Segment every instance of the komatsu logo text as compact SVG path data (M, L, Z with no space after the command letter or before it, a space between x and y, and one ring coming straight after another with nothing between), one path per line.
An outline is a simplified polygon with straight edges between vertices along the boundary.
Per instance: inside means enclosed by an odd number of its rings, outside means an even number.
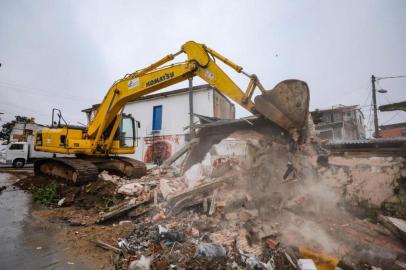
M146 83L146 86L151 86L161 82L169 79L174 77L174 72L169 72L171 73L166 73L163 75L157 78L151 80Z

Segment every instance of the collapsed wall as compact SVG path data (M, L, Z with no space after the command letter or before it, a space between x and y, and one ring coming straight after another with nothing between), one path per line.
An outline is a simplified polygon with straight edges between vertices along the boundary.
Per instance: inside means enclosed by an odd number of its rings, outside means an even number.
M185 157L156 168L140 179L110 179L119 185L118 192L128 195L131 200L109 210L98 222L102 222L127 212L128 217L136 220L137 228L118 245L133 254L155 257L149 248L159 243L166 243L152 264L200 265L214 263L206 257L215 257L223 268L232 269L245 265L249 269L265 265L276 266L267 269L296 269L300 258L313 258L316 265L329 264L328 268L318 269L335 269L338 261L349 261L354 265L372 265L388 269L403 269L386 267L395 264L404 250L401 244L384 228L365 219L359 219L347 210L347 205L358 205L366 201L375 208L384 203L395 194L399 175L401 178L404 163L402 158L341 157L331 156L314 137L310 127L304 144L292 143L286 133L263 119L249 120L240 120L222 125L216 123L200 130L198 138L193 139L190 145L184 148ZM327 254L331 255L327 262L316 259ZM101 177L107 179L110 175L101 173ZM372 261L377 258L388 263ZM343 268L344 269L366 269L362 268Z
M356 241L341 240L339 235L331 236L331 223L324 223L325 218L338 222L354 222L347 210L349 206L359 206L370 209L379 209L390 201L396 206L396 211L391 211L392 215L403 218L404 204L392 199L397 195L405 170L405 159L400 157L365 157L349 156L345 157L331 156L321 146L310 130L305 144L298 146L289 142L279 131L265 132L259 128L246 125L246 129L239 127L223 133L217 130L213 130L200 137L201 142L189 154L183 164L183 173L175 180L161 179L161 189L165 198L171 201L171 195L191 191L197 187L215 181L220 177L233 179L224 185L211 189L202 196L194 192L187 193L196 201L184 204L185 208L192 205L206 196L212 197L216 196L216 206L220 208L225 222L244 227L246 236L255 231L253 239L277 232L283 232L283 242L297 245L302 244L315 249L343 255L356 245ZM254 219L254 224L246 225ZM172 183L172 189L167 187Z
M347 202L355 206L361 206L365 208L378 209L382 209L389 214L401 218L406 219L405 205L406 199L403 186L406 176L405 158L401 157L382 157L370 155L368 156L356 156L352 155L342 156L330 156L328 167L322 167L317 170L322 178L329 186L333 187L339 191L345 200Z
M349 154L340 156L329 154L327 150L323 149L315 134L311 119L309 117L306 142L298 148L293 147L283 132L274 127L268 127L261 122L252 126L246 123L219 129L211 127L203 129L199 142L190 152L183 164L183 172L194 167L185 175L195 174L202 170L213 170L219 175L225 172L224 160L233 158L245 166L240 169L247 179L240 182L248 184L249 189L255 189L252 184L258 184L254 194L263 194L267 196L271 193L286 192L282 197L287 198L287 193L297 192L298 182L292 187L286 188L289 177L306 185L305 189L321 187L323 194L327 188L331 197L328 201L344 203L350 206L360 206L364 208L377 209L383 208L387 213L401 218L405 218L406 191L404 181L406 177L405 157L395 156L380 156L369 153L363 155ZM213 176L207 173L199 177L204 178Z

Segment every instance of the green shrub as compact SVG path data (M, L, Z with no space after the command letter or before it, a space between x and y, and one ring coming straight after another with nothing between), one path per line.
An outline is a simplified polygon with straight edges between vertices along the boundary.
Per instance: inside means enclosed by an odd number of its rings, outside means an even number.
M53 203L56 203L59 199L58 190L56 185L54 184L49 184L51 185L40 187L33 187L31 191L33 200L47 206Z

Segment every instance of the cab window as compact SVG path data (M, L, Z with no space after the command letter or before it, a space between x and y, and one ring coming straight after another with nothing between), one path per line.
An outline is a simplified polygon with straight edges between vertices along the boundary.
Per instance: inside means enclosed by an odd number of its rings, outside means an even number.
M24 145L22 144L12 144L9 149L12 150L23 150Z
M123 118L122 121L120 128L120 147L134 147L134 139L135 141L134 134L134 123L132 118Z

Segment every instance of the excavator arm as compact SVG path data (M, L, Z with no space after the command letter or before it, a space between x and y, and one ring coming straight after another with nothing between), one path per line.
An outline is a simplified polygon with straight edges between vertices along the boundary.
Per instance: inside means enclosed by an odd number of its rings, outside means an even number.
M34 165L35 174L45 174L65 179L75 183L86 182L96 178L99 171L106 170L132 177L139 177L145 174L146 166L141 162L130 158L115 156L119 154L130 154L135 152L134 137L134 119L130 119L131 127L126 129L124 122L128 123L129 117L123 114L123 110L126 104L148 94L193 77L198 76L243 107L254 114L265 117L288 131L293 139L297 141L305 122L307 116L309 101L309 92L306 83L298 80L287 80L280 83L272 90L265 90L255 75L251 75L245 72L242 67L202 44L191 41L184 43L179 52L168 55L151 65L145 68L125 76L112 85L99 106L95 115L86 129L59 124L55 127L45 128L36 133L35 144L35 150L63 154L75 154L76 158L53 158L38 160ZM220 61L227 65L237 72L243 74L249 78L249 83L244 91L220 68L216 61ZM187 58L184 62L169 64L179 54L185 54ZM262 94L255 97L255 103L251 100L254 90L258 87ZM131 143L127 144L127 139L131 139Z
M189 41L182 46L181 51L166 56L160 60L146 68L127 75L122 79L115 82L109 90L103 101L100 105L96 114L89 125L87 134L93 141L93 151L102 144L104 149L109 146L109 140L105 141L101 141L100 139L104 131L117 117L122 108L129 102L135 100L140 97L195 76L198 76L227 96L251 112L257 114L254 103L250 100L256 86L258 86L261 91L265 91L256 76L245 73L243 69L218 53L202 44L199 44L193 41ZM234 82L216 63L215 59L220 60L238 72L244 74L251 79L245 92L240 89ZM187 61L166 66L162 66L172 60L181 53L187 54Z
M111 86L86 130L83 131L67 127L56 129L44 129L44 135L36 146L36 150L66 154L101 155L134 153L134 147L130 148L117 146L116 132L120 125L123 109L127 103L151 93L193 77L198 76L240 105L257 116L264 116L289 132L294 140L298 140L307 115L309 103L309 91L306 83L298 80L287 80L280 83L272 90L265 90L256 76L246 73L243 68L207 46L189 40L182 46L180 51L166 56L148 67L126 75ZM216 60L223 62L237 72L243 74L249 78L249 83L244 91L221 69ZM186 61L172 64L167 64L183 52L187 57ZM255 103L251 100L254 90L258 87L262 94L255 97Z

